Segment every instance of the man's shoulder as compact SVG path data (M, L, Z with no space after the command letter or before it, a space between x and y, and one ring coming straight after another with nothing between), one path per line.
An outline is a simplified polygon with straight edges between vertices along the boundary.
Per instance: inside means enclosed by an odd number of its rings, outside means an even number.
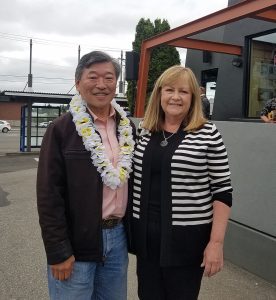
M74 124L72 120L72 116L70 112L66 112L68 113L63 114L52 121L48 127L46 133L51 133L61 137L62 136L66 135L71 134L71 132L75 130L75 128Z
M65 113L53 120L52 124L55 126L60 127L60 126L62 127L68 124L68 123L72 123L72 116L70 112L66 112L68 113Z

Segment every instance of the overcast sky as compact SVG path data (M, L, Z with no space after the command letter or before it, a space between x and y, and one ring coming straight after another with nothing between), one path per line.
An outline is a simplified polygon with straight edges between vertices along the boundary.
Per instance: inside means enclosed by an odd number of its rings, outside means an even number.
M32 71L34 77L32 89L36 92L48 92L67 93L74 85L74 72L77 62L79 44L81 48L81 55L96 49L104 50L116 58L120 57L121 50L126 51L132 49L132 42L135 36L135 28L140 18L150 18L153 22L156 18L167 19L171 27L174 28L226 7L228 0L213 0L209 1L197 0L141 0L137 1L125 0L101 0L97 1L83 0L2 0L0 11L0 91L7 90L23 90L26 84L29 71L29 39L33 38L33 48ZM185 60L185 51L181 49L180 54L183 63Z

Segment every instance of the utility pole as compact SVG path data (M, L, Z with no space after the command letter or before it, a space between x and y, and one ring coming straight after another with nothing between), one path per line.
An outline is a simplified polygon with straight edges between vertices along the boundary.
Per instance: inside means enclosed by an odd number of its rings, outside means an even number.
M120 76L119 87L119 92L120 94L124 94L124 90L123 77L123 73L122 75L123 71L123 50L121 50L121 56L120 60L121 70Z
M81 48L79 44L78 49L78 64L80 60L80 56Z
M29 97L27 104L27 112L28 110L27 117L27 152L31 152L31 134L32 116L32 102L30 98ZM30 60L29 65L28 84L28 91L31 92L32 92L32 39L30 39ZM24 122L26 121L24 120L23 120Z
M31 91L32 87L32 78L33 80L32 75L32 39L30 39L30 58L29 67L28 82L28 87Z

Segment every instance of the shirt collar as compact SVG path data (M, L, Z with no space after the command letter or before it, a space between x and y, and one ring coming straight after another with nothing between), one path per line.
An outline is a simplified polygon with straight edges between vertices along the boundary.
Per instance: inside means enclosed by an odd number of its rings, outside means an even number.
M94 114L92 110L87 106L87 108L92 117L95 123L96 120L103 121L95 114ZM111 104L110 106L110 112L108 118L115 118L115 112L116 112L113 106Z

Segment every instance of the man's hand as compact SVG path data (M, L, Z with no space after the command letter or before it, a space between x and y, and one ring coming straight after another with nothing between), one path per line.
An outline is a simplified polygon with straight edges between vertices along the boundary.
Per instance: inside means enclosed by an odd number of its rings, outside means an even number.
M210 277L222 270L223 266L223 244L219 242L216 242L210 241L205 249L204 254L203 263L202 261L201 267L205 267L204 272L204 276L206 276Z
M75 258L73 255L70 257L65 261L61 263L53 265L50 266L53 277L58 280L66 280L70 277L72 273L75 260Z

